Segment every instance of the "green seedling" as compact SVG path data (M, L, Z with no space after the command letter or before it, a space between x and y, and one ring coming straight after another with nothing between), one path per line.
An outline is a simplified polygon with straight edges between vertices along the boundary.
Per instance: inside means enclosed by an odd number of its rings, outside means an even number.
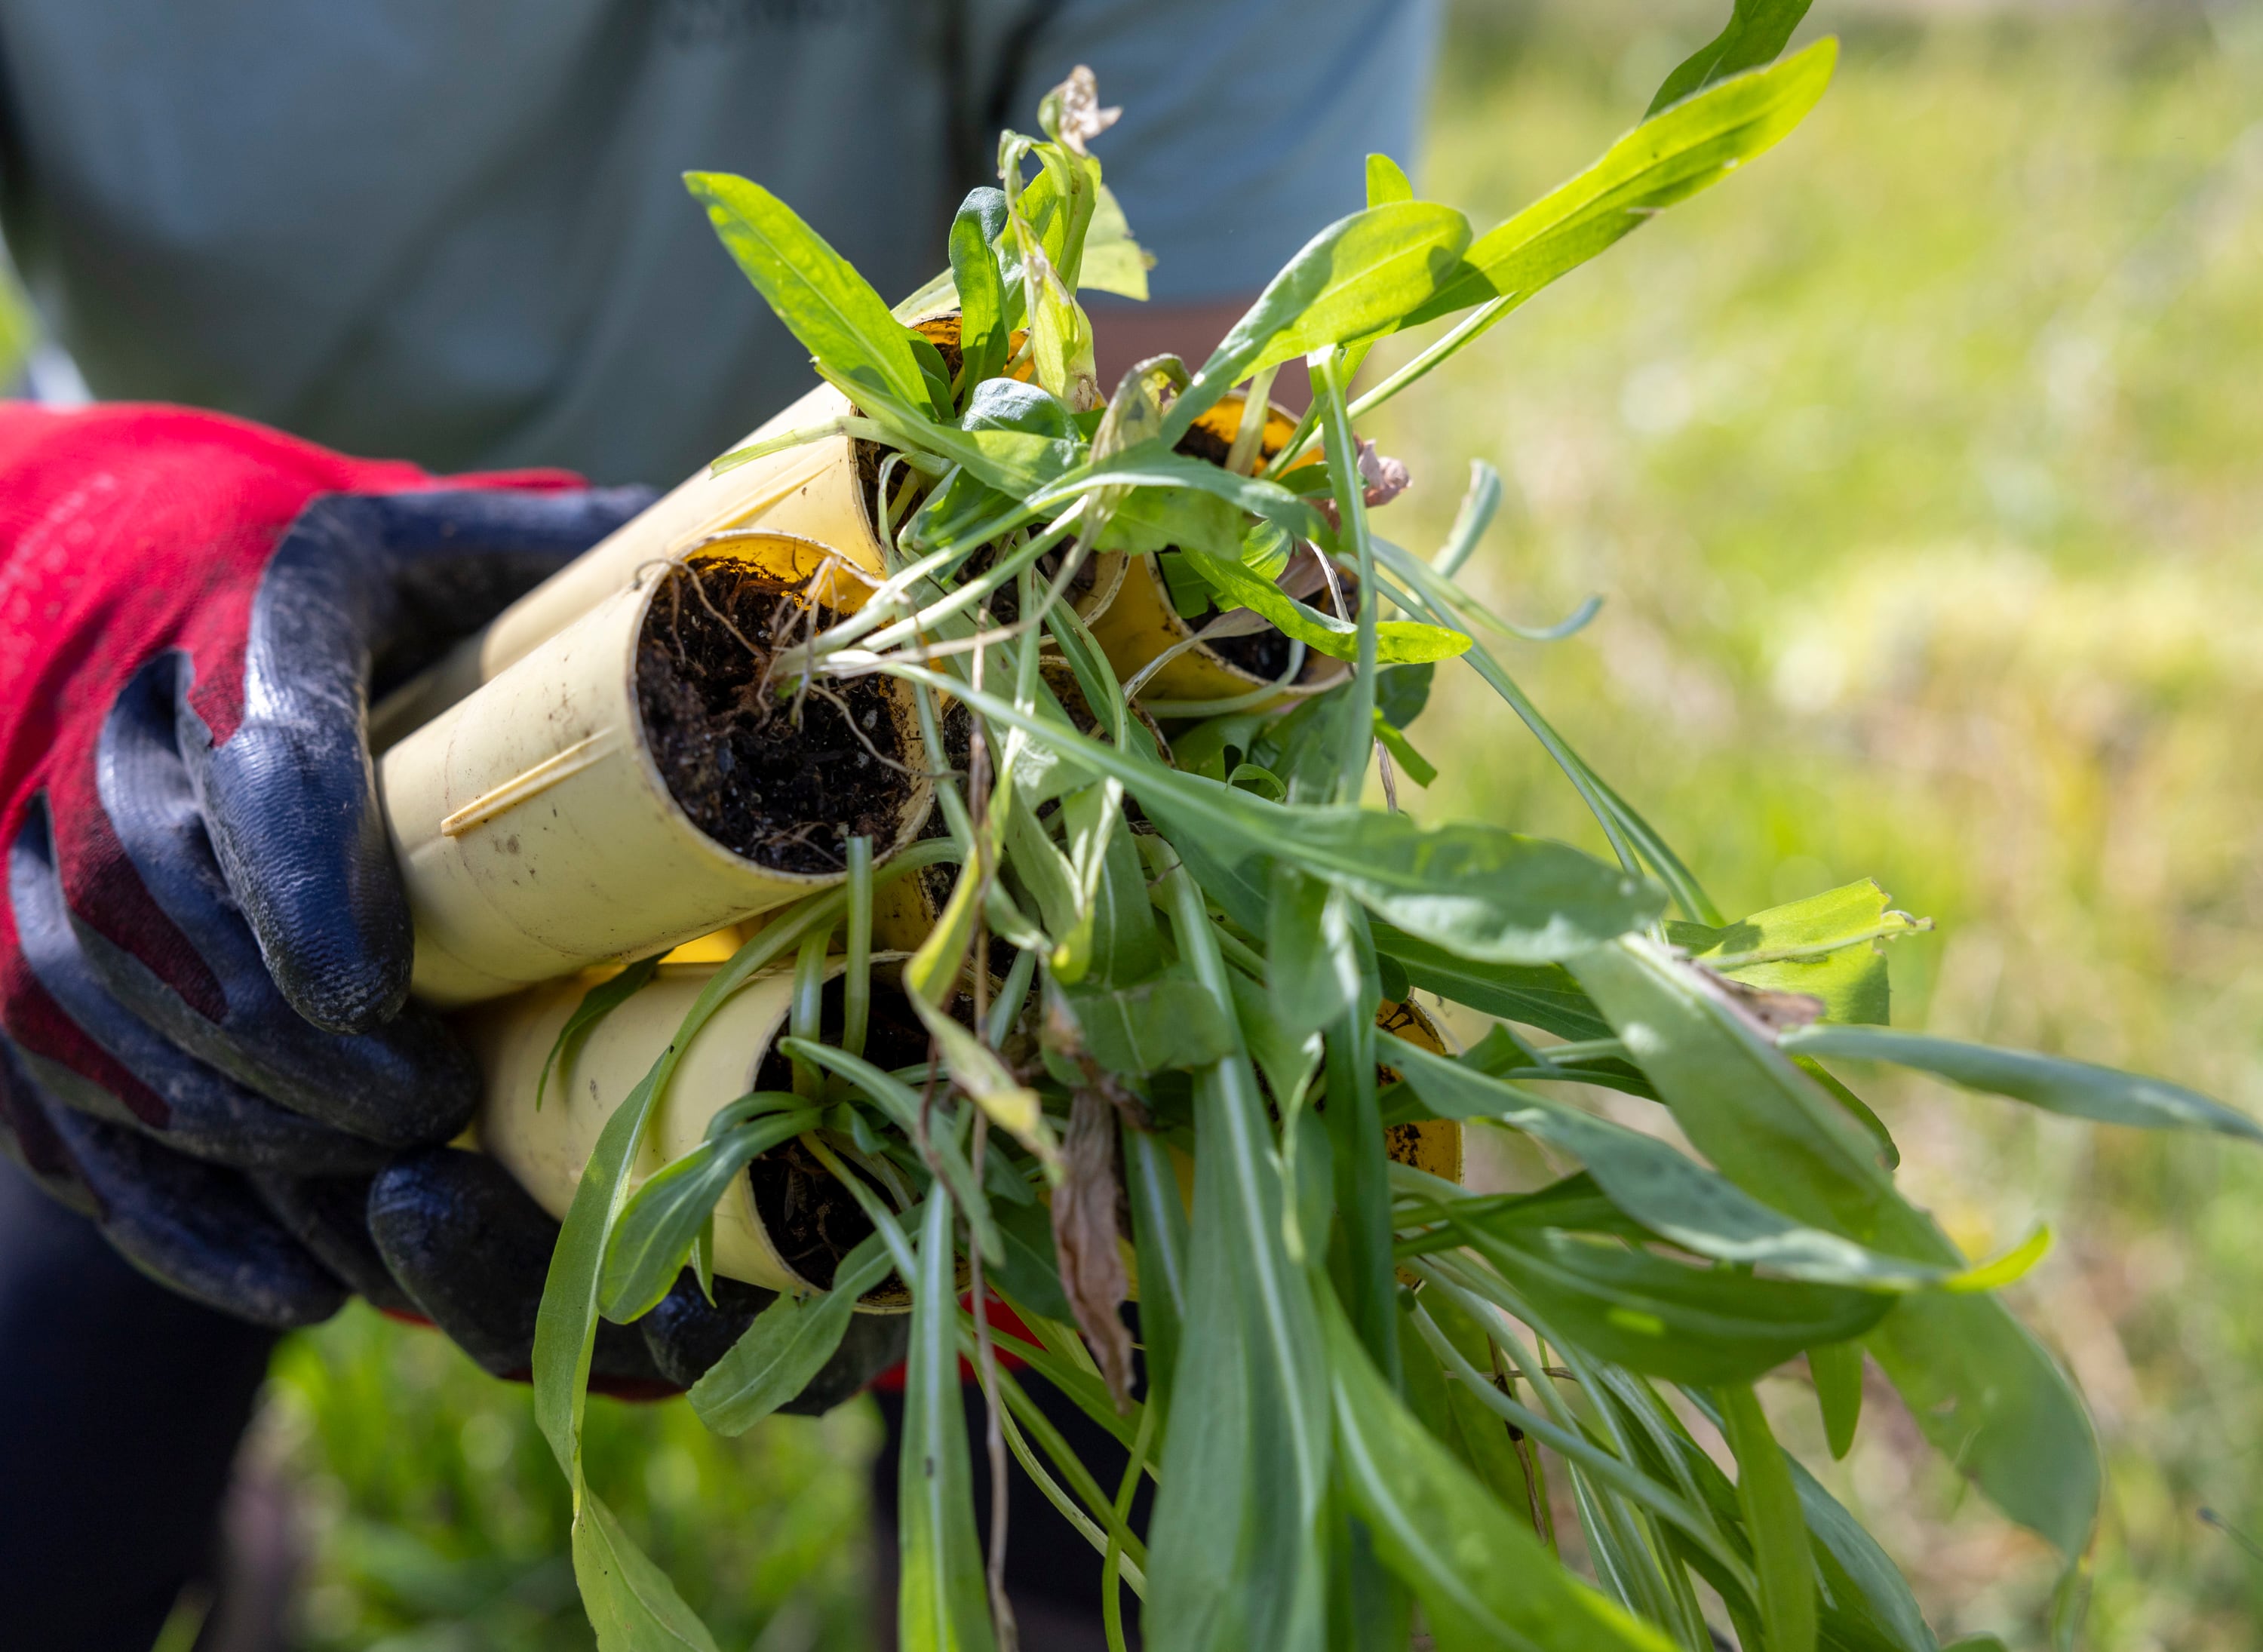
M1140 286L1145 267L1088 144L1106 123L1085 75L1046 99L1043 135L1005 134L999 187L971 194L951 228L949 273L894 310L783 202L741 178L690 178L733 256L907 480L887 529L888 577L864 607L779 662L787 682L886 672L918 687L933 750L944 695L970 720L969 760L938 785L949 835L915 854L959 865L951 899L903 977L940 1053L931 1090L864 1061L873 883L903 874L905 855L777 917L719 975L698 1016L757 971L847 953L855 1007L838 1051L796 1017L792 1093L749 1099L699 1150L629 1199L628 1166L673 1070L665 1057L609 1125L570 1214L544 1302L535 1372L542 1417L577 1492L576 1574L608 1652L712 1643L580 1477L579 1416L595 1315L637 1313L691 1259L719 1179L790 1132L841 1177L875 1230L840 1282L852 1296L893 1274L914 1299L903 1482L901 1645L970 1652L1015 1643L995 1576L986 1580L957 1391L962 1350L982 1374L1002 1439L1106 1559L1110 1643L1124 1647L1122 1587L1142 1596L1146 1643L1172 1652L1297 1652L1340 1646L1549 1648L1551 1652L1709 1652L1721 1627L1749 1652L1936 1648L1905 1583L1861 1528L1782 1446L1753 1383L1804 1355L1834 1454L1855 1436L1865 1359L1883 1368L1942 1456L2002 1510L2077 1559L2100 1497L2098 1441L2072 1384L1997 1293L2048 1242L1976 1265L1897 1187L1887 1129L1846 1085L1874 1062L1905 1066L2050 1111L2130 1126L2258 1134L2245 1118L2171 1083L1890 1030L1883 946L1920 927L1867 883L1731 924L1658 832L1561 740L1479 634L1558 638L1499 621L1457 583L1492 516L1499 480L1480 464L1450 540L1428 560L1390 540L1382 472L1355 426L1554 280L1783 139L1826 90L1831 41L1777 59L1804 4L1739 0L1729 29L1669 78L1650 115L1588 169L1505 223L1480 230L1377 156L1365 208L1318 231L1205 362L1147 364L1110 392L1096 382L1080 282ZM1350 667L1341 685L1302 705L1171 718L1168 764L1066 597L1078 568L1103 551L1164 545L1189 592ZM1471 669L1534 735L1599 819L1616 865L1481 822L1431 829L1367 796L1429 768L1406 735L1435 671ZM842 1336L850 1303L821 1295L775 1307L693 1397L716 1427L741 1429L790 1396ZM1387 1131L1439 1117L1532 1138L1570 1174L1521 1197L1472 1192L1389 1159ZM1262 470L1242 439L1218 463L1178 449L1200 414L1303 359L1317 391L1303 427ZM1119 1490L1074 1461L993 1356L1008 1348L1135 1452ZM1377 1010L1420 989L1503 1024L1458 1058L1377 1031ZM1664 1107L1702 1158L1580 1105L1598 1083ZM1136 1255L1145 1382L1134 1388L1115 1332L1130 1283L1116 1240ZM1564 1474L1594 1581L1565 1566L1546 1474ZM955 303L962 325L955 367L903 320ZM1016 1309L1030 1340L957 1308L970 1275ZM1288 547L1312 551L1348 602L1285 589ZM1361 393L1352 377L1377 342L1408 331L1399 365ZM1065 657L1091 714L1072 721L1038 667ZM1124 1518L1140 1474L1160 1488L1145 1543ZM1736 1460L1727 1474L1689 1431L1702 1413Z

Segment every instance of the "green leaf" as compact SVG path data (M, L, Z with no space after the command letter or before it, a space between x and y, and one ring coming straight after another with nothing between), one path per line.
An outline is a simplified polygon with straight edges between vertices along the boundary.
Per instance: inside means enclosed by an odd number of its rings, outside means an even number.
M1808 1360L1826 1429L1827 1443L1833 1460L1843 1460L1850 1450L1859 1421L1862 1398L1863 1353L1858 1344L1846 1343L1818 1345L1808 1350Z
M1446 206L1409 199L1376 206L1339 220L1319 233L1273 278L1251 309L1229 331L1167 417L1164 438L1173 444L1229 389L1268 364L1283 362L1325 346L1386 330L1424 305L1457 270L1460 255L1470 243L1471 228L1464 215Z
M1454 1228L1464 1226L1502 1235L1519 1235L1544 1229L1606 1235L1641 1243L1657 1236L1647 1228L1626 1216L1603 1192L1590 1172L1581 1171L1529 1193L1469 1197L1453 1204L1455 1224L1400 1243L1402 1257L1463 1243Z
M1719 1391L1725 1436L1739 1464L1738 1495L1754 1552L1760 1591L1760 1608L1769 1652L1815 1652L1817 1628L1814 1567L1804 1516L1786 1455L1774 1438L1756 1395L1749 1387L1732 1385Z
M805 1108L747 1123L673 1161L648 1179L622 1210L608 1247L599 1292L599 1312L617 1322L630 1323L649 1312L672 1288L696 1238L734 1181L756 1156L818 1126L821 1115L813 1109Z
M1766 1267L1779 1274L1815 1282L1907 1290L1943 1282L1963 1270L1963 1262L1928 1264L1874 1251L1834 1232L1802 1224L1766 1204L1665 1141L1486 1076L1472 1068L1401 1040L1387 1058L1434 1116L1447 1119L1489 1119L1531 1135L1581 1162L1616 1207L1667 1241L1717 1260Z
M625 1532L609 1507L596 1494L584 1492L572 1527L572 1558L582 1601L594 1628L600 1652L717 1652L714 1641L666 1576Z
M1088 1051L1104 1069L1133 1077L1165 1069L1195 1069L1225 1059L1240 1047L1233 1032L1211 995L1196 982L1182 977L1167 976L1129 988L1064 994L1075 1014Z
M1365 160L1366 204L1370 208L1413 199L1413 186L1406 172L1388 155L1370 152Z
M763 188L744 178L724 173L685 173L687 188L705 207L718 235L773 311L820 363L843 379L882 391L915 408L929 402L928 388L901 323L863 277L789 207Z
M706 1427L720 1434L736 1437L799 1395L830 1360L850 1327L857 1301L886 1279L893 1266L882 1235L875 1232L843 1257L835 1275L835 1289L802 1297L783 1293L757 1315L748 1330L690 1391L690 1402Z
M683 1050L719 1006L760 970L795 946L814 926L837 924L848 903L845 890L813 896L776 916L702 986L673 1043L610 1117L590 1151L553 1254L538 1312L533 1351L533 1399L536 1421L568 1481L577 1512L575 1562L585 1593L606 1589L625 1613L659 1595L641 1585L624 1589L618 1580L626 1555L644 1575L659 1577L625 1535L594 1524L584 1532L582 1514L596 1503L584 1484L581 1447L587 1380L596 1329L598 1286L610 1234L628 1194L628 1171L655 1099L662 1095ZM896 855L875 880L890 880L957 853L947 840L915 845ZM672 1595L647 1614L654 1645L664 1645L670 1630L662 1611ZM643 1644L615 1637L614 1646ZM611 1567L613 1582L597 1573Z
M1267 983L1273 1018L1284 1032L1298 1036L1312 1033L1360 1009L1363 984L1353 931L1353 907L1342 888L1306 877L1291 866L1276 863L1267 935Z
M1905 1581L1869 1533L1794 1458L1785 1454L1825 1585L1821 1619L1821 1642L1834 1652L1940 1652ZM1744 1513L1734 1486L1685 1430L1677 1429L1673 1439L1684 1472L1695 1481L1709 1508L1741 1537ZM1725 1430L1725 1419L1716 1402L1703 1390L1683 1390L1704 1416ZM1692 1547L1685 1552L1703 1569L1708 1558ZM1721 1589L1723 1578L1710 1569L1707 1579Z
M1690 1142L1731 1179L1798 1218L1897 1255L1945 1266L1961 1258L1931 1221L1899 1198L1858 1127L1716 987L1645 939L1628 938L1584 954L1572 967L1623 1035L1630 1053L1667 1099ZM1905 1300L1870 1335L1869 1344L1931 1440L2010 1516L2075 1554L2084 1547L2095 1513L2100 1478L2096 1443L2083 1408L2057 1367L1999 1304L1987 1296L1922 1293Z
M1271 997L1266 987L1235 971L1228 978L1243 1042L1277 1106L1287 1107L1299 1098L1320 1067L1323 1043L1317 1029L1297 1034L1274 1013Z
M1415 1336L1402 1334L1399 1341L1405 1351L1401 1390L1409 1409L1442 1446L1513 1513L1529 1507L1525 1474L1504 1424L1448 1376L1439 1359ZM1400 1299L1401 1332L1411 1331L1411 1299ZM1488 1358L1483 1347L1464 1347L1479 1360ZM1442 1306L1443 1298L1433 1298L1432 1308ZM1467 1322L1457 1312L1452 1315L1457 1323Z
M899 1637L905 1652L980 1652L994 1647L981 1558L974 1528L967 1435L959 1384L952 1201L940 1186L929 1196L921 1230L905 1382L903 1437L899 1456Z
M1322 1536L1330 1446L1324 1349L1307 1274L1285 1254L1282 1187L1266 1109L1246 1058L1238 1051L1195 1076L1196 1173L1185 1291L1186 1314L1153 1529L1146 1623L1148 1643L1182 1652L1305 1652L1321 1640L1326 1582ZM1230 990L1199 890L1182 867L1160 880L1181 956L1224 1010Z
M656 953L630 963L619 972L589 989L561 1028L546 1060L538 1081L536 1108L541 1110L546 1082L554 1066L563 1083L591 1030L610 1013L651 981L657 969L662 954Z
M1620 1032L1629 1054L1666 1098L1693 1146L1735 1184L1807 1223L1927 1260L1942 1260L1947 1242L1899 1198L1861 1129L1739 1009L1730 990L1646 938L1627 938L1573 959L1568 965Z
M1323 1311L1339 1462L1348 1496L1387 1564L1420 1599L1441 1652L1491 1652L1499 1648L1544 1648L1557 1652L1669 1652L1673 1642L1573 1579L1534 1534L1423 1428L1376 1371L1340 1309L1325 1298Z
M1827 39L1770 69L1726 80L1650 119L1622 138L1589 168L1469 245L1460 270L1442 282L1437 295L1413 310L1400 324L1413 327L1474 306L1483 307L1360 398L1354 411L1363 415L1433 371L1549 284L1602 251L1663 210L1716 184L1793 131L1821 97L1836 62L1836 42Z
M1402 730L1409 727L1427 706L1435 674L1435 664L1419 663L1394 667L1378 674L1376 709L1393 727Z
M1936 1652L1935 1641L1904 1577L1858 1521L1795 1459L1786 1455L1827 1589L1824 1614L1826 1644L1862 1652ZM1849 1629L1855 1626L1866 1638L1857 1641Z
M1373 729L1376 741L1385 749L1401 771L1418 786L1426 788L1437 778L1437 770L1410 743L1398 727L1390 721L1379 706L1373 711Z
M1238 562L1217 556L1190 545L1179 547L1189 565L1222 595L1261 615L1289 637L1303 641L1312 650L1333 658L1355 661L1358 656L1359 627L1298 600ZM1377 659L1386 664L1420 663L1454 657L1467 650L1471 640L1461 633L1417 621L1396 620L1377 623Z
M1157 1407L1167 1418L1174 1393L1188 1301L1189 1221L1170 1152L1161 1137L1125 1124L1122 1132L1126 1194L1131 1209L1138 1274L1141 1335L1146 1347L1149 1405Z
M1220 782L1170 770L1041 721L1009 703L916 665L888 666L891 673L953 693L993 722L1017 728L1101 773L1120 779L1176 844L1205 838L1201 853L1234 864L1252 858L1291 859L1305 873L1340 885L1385 923L1472 960L1521 963L1554 962L1645 923L1662 908L1663 892L1645 880L1609 867L1569 846L1471 822L1428 830L1406 815L1349 808L1305 808L1275 804Z
M862 1058L829 1046L789 1038L779 1041L779 1052L843 1078L879 1105L906 1140L917 1140L922 1133L920 1098L909 1086ZM928 1156L954 1195L985 1258L995 1264L1001 1255L988 1200L980 1192L972 1168L960 1148L947 1134L936 1133L929 1135Z
M1818 1024L1782 1035L1778 1047L1804 1056L1880 1061L1934 1074L1968 1089L2006 1096L2064 1115L2136 1127L2199 1129L2263 1142L2263 1125L2203 1095L2163 1081L2077 1061L1963 1043L1909 1031Z
M1464 259L1466 270L1407 320L1413 325L1497 297L1524 298L1603 250L1664 208L1704 190L1793 130L1823 94L1836 62L1836 41L1826 40L1774 68L1728 80L1634 128L1583 172L1471 243Z
M1612 1036L1611 1030L1573 975L1559 965L1516 965L1474 962L1457 956L1444 947L1405 933L1385 923L1371 921L1370 927L1378 952L1398 961L1412 984L1475 1010L1534 1026L1568 1040L1583 1040Z
M1494 1233L1467 1228L1473 1245L1546 1320L1585 1350L1637 1371L1697 1384L1749 1382L1810 1347L1859 1335L1876 1323L1894 1306L1891 1297L1843 1286L1762 1279L1739 1271L1697 1268L1607 1240L1592 1240L1554 1232Z
M950 260L960 308L961 382L967 393L1001 373L1008 357L1009 339L1004 293L990 243L996 231L993 222L1002 223L1005 203L1001 191L979 188L970 193L954 218L949 235Z
M1136 242L1119 202L1104 184L1098 187L1085 243L1078 284L1080 291L1100 291L1145 302L1149 296L1147 275L1155 259Z
M1701 961L1757 989L1807 993L1823 1000L1825 1018L1839 1022L1886 1024L1890 1011L1888 973L1881 941L1931 929L1931 923L1891 909L1889 896L1872 879L1763 911L1717 929L1692 924L1668 924L1668 938Z
M2046 1537L2071 1558L2088 1544L2100 1496L2102 1473L2098 1442L2086 1406L2057 1363L1995 1296L1927 1293L1905 1298L1869 1337L1868 1344L1933 1446L2014 1519Z
M1094 909L1093 964L1087 982L1100 985L1117 985L1142 980L1154 974L1162 962L1159 934L1132 832L1110 827L1098 860ZM1088 825L1085 812L1088 793L1072 793L1064 805L1072 836L1083 834ZM1098 799L1120 820L1121 797ZM1147 738L1144 727L1139 728L1140 738Z
M1736 74L1766 65L1775 60L1808 11L1811 0L1735 0L1730 21L1719 34L1675 68L1661 85L1646 112L1646 120L1704 88Z
M1048 1318L1073 1322L1074 1312L1061 1285L1049 1208L1033 1200L1025 1204L1009 1204L998 1214L997 1221L1003 1243L1002 1257L993 1268L994 1285L1022 1306Z

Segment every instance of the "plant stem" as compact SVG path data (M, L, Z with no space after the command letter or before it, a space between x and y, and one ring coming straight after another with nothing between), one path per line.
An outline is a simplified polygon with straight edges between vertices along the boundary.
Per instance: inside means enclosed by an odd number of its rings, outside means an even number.
M1342 394L1341 351L1335 351L1316 360L1312 370L1319 402L1324 409L1322 426L1342 534L1356 551L1358 580L1358 656L1346 702L1338 714L1344 719L1343 746L1335 796L1340 802L1358 803L1375 746L1372 730L1377 660L1377 588L1356 442Z
M1269 393L1278 371L1278 364L1260 369L1247 383L1240 421L1225 467L1241 475L1252 475L1262 446L1262 438L1269 415Z
M998 1365L989 1330L987 1298L980 1246L970 1242L967 1247L978 1371L986 1402L986 1446L991 1476L987 1577L994 1624L1001 1652L1016 1652L1019 1634L1004 1585L1009 1531L1009 1488L1006 1474L1006 1449L1001 1424ZM970 1158L978 1166L983 1163L987 1147L988 1114L975 1107ZM978 967L978 979L987 975L987 968Z
M1103 1557L1103 1607L1110 1652L1127 1652L1122 1619L1122 1605L1117 1583L1124 1561L1120 1530L1128 1525L1129 1512L1153 1436L1154 1409L1152 1403L1143 1407L1140 1424L1114 1506L1117 1519L1110 1530Z
M821 1042L822 998L831 931L830 924L813 927L799 944L794 969L789 1025L792 1037ZM823 1087L823 1075L806 1061L792 1059L793 1093L809 1099L820 1098Z
M862 1056L867 1040L870 1015L873 894L872 882L872 843L869 835L853 836L847 844L848 889L842 1028L839 1047L852 1055Z

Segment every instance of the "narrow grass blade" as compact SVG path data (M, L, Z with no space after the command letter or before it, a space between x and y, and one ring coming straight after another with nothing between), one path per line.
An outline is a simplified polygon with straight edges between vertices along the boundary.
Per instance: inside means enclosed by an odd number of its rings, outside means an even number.
M1544 1648L1558 1652L1670 1652L1672 1642L1573 1579L1533 1533L1423 1429L1370 1363L1341 1309L1324 1302L1322 1312L1341 1476L1353 1506L1368 1526L1385 1561L1420 1598L1442 1652L1479 1652L1504 1647Z
M2077 1061L1974 1045L1899 1029L1818 1024L1782 1034L1777 1046L1802 1056L1878 1061L1931 1073L1968 1089L2001 1095L2063 1115L2141 1128L2202 1130L2263 1142L2263 1125L2209 1098L2174 1083Z
M735 1437L801 1394L835 1351L849 1328L857 1301L885 1280L893 1266L883 1236L875 1233L843 1257L836 1272L834 1290L803 1298L782 1293L690 1390L690 1403L704 1423L718 1433Z
M919 1240L910 1344L906 1364L904 1433L899 1457L899 1637L903 1652L988 1652L995 1647L974 1523L966 1429L958 1380L953 1207L947 1192L938 1187L927 1202Z
M1786 1455L1775 1438L1756 1395L1749 1387L1730 1386L1718 1391L1725 1434L1738 1463L1738 1494L1754 1551L1760 1592L1759 1605L1769 1652L1815 1652L1818 1634L1814 1567L1805 1520Z

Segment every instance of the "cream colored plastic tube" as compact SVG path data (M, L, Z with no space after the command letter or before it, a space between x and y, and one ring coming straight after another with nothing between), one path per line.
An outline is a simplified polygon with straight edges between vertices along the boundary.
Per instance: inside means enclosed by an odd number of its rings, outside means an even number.
M560 982L457 1017L454 1025L476 1053L486 1080L486 1099L477 1125L480 1141L553 1216L562 1220L604 1123L675 1038L688 1010L719 967L713 964L666 964L654 980L598 1023L565 1072L553 1071L538 1108L542 1071L563 1025L590 987L587 977ZM631 1175L634 1186L698 1145L716 1112L751 1090L764 1055L785 1025L792 998L792 970L785 968L758 976L730 998L689 1043L647 1127ZM806 1292L819 1286L793 1272L772 1245L757 1211L748 1176L735 1177L714 1213L716 1272L777 1291ZM886 1286L864 1304L883 1310L894 1307ZM828 981L842 968L837 959L829 967Z
M395 743L379 762L380 791L416 930L413 992L443 1009L498 996L601 962L657 952L841 881L841 874L774 871L723 848L698 827L676 802L648 751L636 689L636 652L646 613L662 581L648 576L608 596L485 685ZM891 694L900 749L915 775L893 838L873 845L882 859L909 843L923 824L933 791L909 694ZM713 547L790 577L824 582L834 562L827 547L779 535L744 534Z
M610 598L636 583L640 574L685 554L718 534L754 528L806 538L833 549L852 564L877 576L885 569L879 545L857 484L853 438L838 432L715 475L702 469L524 598L383 705L372 716L372 742L380 748L480 687ZM748 435L745 446L791 431L822 425L851 411L850 402L830 386L821 384Z

